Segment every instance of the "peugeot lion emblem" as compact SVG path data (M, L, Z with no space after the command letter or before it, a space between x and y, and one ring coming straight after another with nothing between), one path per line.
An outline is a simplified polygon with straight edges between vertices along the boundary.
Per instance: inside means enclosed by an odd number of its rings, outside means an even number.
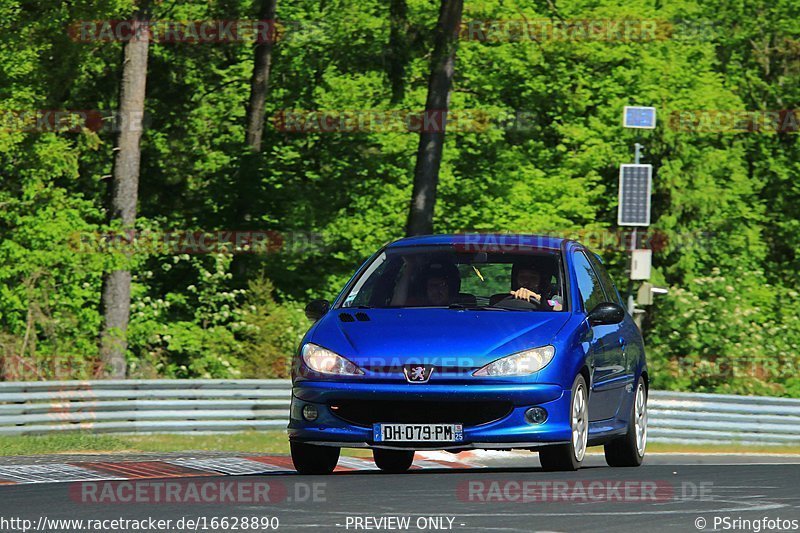
M433 370L433 365L414 364L403 366L404 375L409 383L424 383L428 381Z

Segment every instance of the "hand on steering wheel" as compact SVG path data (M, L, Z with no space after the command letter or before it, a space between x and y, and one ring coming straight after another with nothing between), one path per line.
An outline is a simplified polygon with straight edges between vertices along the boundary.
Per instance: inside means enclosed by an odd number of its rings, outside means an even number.
M523 287L515 291L510 291L510 295L514 297L515 299L524 300L530 303L542 304L542 296L528 289Z

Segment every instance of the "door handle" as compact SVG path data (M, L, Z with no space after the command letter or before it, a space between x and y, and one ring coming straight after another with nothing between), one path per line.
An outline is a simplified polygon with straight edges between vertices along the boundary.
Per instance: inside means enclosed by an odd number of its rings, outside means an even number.
M619 343L622 350L624 351L626 347L627 344L625 339L622 337L619 338Z

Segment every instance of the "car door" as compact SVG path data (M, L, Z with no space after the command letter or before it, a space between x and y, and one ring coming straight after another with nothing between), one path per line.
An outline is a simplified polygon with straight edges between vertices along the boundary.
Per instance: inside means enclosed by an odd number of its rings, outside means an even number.
M590 421L609 419L614 417L621 399L622 390L616 381L624 372L620 342L620 324L589 326L586 339L589 343L589 364L592 375L589 408ZM573 254L573 262L583 310L587 314L599 304L610 300L605 292L599 277L584 250L575 250Z
M619 375L615 376L613 385L620 387L632 386L638 364L638 352L641 335L632 317L626 313L625 318L619 326L618 355L623 370ZM616 303L625 308L622 298L606 269L594 254L587 254L597 275L609 301Z

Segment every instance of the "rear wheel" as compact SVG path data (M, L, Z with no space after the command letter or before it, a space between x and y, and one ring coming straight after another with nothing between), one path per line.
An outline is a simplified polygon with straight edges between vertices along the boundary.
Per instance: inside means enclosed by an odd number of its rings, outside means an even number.
M642 377L638 381L627 432L624 436L607 443L604 447L606 461L609 466L616 467L633 467L640 466L644 458L647 439L647 390Z
M570 412L571 439L570 443L544 447L539 452L539 456L542 467L545 471L574 471L581 467L586 451L588 440L588 390L583 376L579 374L575 379L572 389Z
M337 464L340 452L340 448L336 447L320 446L296 442L290 442L292 460L296 470L301 474L328 474L332 473Z
M412 450L391 450L376 448L372 450L375 463L382 471L389 473L403 473L409 469L413 462L415 452Z

